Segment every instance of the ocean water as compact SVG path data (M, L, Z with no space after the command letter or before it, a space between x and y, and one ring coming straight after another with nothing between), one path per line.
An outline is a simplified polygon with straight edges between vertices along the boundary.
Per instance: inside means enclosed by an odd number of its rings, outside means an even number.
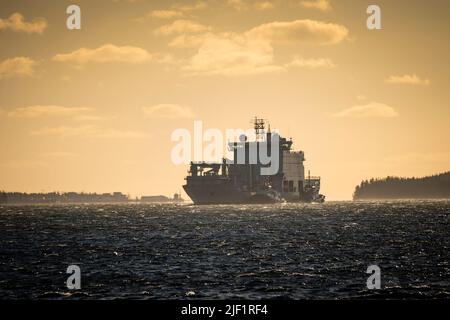
M450 298L450 201L405 201L401 202L330 202L323 204L244 205L227 206L161 205L78 205L0 206L0 299L343 299L356 298L409 299ZM81 268L81 290L73 291L66 288L67 266L76 264ZM381 271L381 290L368 290L365 284L370 275L365 272L369 265L378 265Z

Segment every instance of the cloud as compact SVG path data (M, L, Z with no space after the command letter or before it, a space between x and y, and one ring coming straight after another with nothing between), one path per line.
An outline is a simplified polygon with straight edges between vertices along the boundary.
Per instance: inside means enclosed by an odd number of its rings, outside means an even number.
M34 118L42 116L72 116L79 115L86 112L91 110L90 108L82 107L68 107L53 105L33 105L35 106L19 107L14 109L6 113L8 117L25 118Z
M327 0L312 0L310 1L301 1L301 3L300 3L304 8L315 9L322 11L328 11L332 9L330 2Z
M247 10L248 8L247 4L242 0L227 0L226 2L227 6L231 7L236 10L240 11Z
M270 1L257 1L253 2L242 0L226 0L225 5L234 9L234 10L241 11L246 11L252 9L260 10L260 11L272 9L274 8L274 4Z
M151 118L166 118L170 119L181 118L192 118L195 116L193 112L190 107L173 104L161 104L152 106L142 107L142 110L146 116L146 117Z
M206 34L189 35L185 34L179 35L174 38L169 42L168 46L178 48L195 48L201 46L204 41L209 37L213 36L213 34L211 33L204 33Z
M335 114L334 116L339 117L364 118L374 117L383 118L388 118L397 117L398 115L394 108L382 103L375 102L371 102L364 105L359 105L348 108L341 111Z
M420 85L427 86L431 83L429 79L422 79L415 74L411 75L395 76L391 76L385 80L387 81L385 82L392 84L399 84L416 85Z
M153 56L153 61L160 64L169 65L174 65L179 64L182 60L169 53L155 53Z
M171 6L167 9L153 10L151 11L143 17L137 18L133 20L140 22L147 20L148 18L155 19L153 18L160 19L165 19L180 18L188 16L193 12L207 8L206 2L202 1L198 1L192 4L175 4Z
M180 34L195 33L199 33L204 32L210 30L210 27L201 24L191 20L177 20L170 24L164 25L155 30L155 34L162 35Z
M149 15L150 17L163 19L167 19L181 17L183 16L183 12L175 10L154 10L149 13Z
M334 63L329 59L327 58L315 58L307 59L299 57L295 57L293 61L288 64L288 66L293 67L307 68L311 69L322 68L332 68L336 67Z
M42 34L47 27L47 21L43 18L37 18L30 22L26 22L23 15L19 13L13 13L9 18L5 19L0 19L0 30L11 30L15 32L22 32L30 34L35 33Z
M367 98L364 94L360 94L356 96L357 100L362 101L366 100Z
M348 31L344 26L311 20L296 20L289 22L274 22L261 25L241 33L215 33L211 32L194 35L180 34L170 42L168 46L179 47L198 47L198 51L191 57L183 69L187 75L223 75L230 76L285 72L289 67L324 68L335 67L331 60L323 58L315 59L304 59L298 58L289 63L280 64L275 62L274 51L274 44L278 43L285 44L311 44L326 45L337 44L347 37Z
M27 57L16 57L14 58L6 59L0 63L0 79L4 79L19 76L34 76L34 68L37 62Z
M275 6L272 2L268 1L259 1L261 2L257 2L254 4L254 8L261 11L273 9Z
M286 22L274 22L263 24L248 31L246 36L268 40L272 42L281 43L315 44L318 45L330 45L339 43L347 38L348 34L348 29L341 25L313 20L305 19Z
M285 71L284 66L278 66L273 63L273 48L269 43L262 41L248 39L237 35L212 35L204 40L198 51L184 68L188 75L225 75L229 76L244 75L279 72Z
M199 32L199 34L192 35L188 34L190 30L189 26L185 29L184 23L175 24L164 26L167 34L174 33L180 33L172 41L169 45L176 47L187 47L198 46L213 37L220 38L237 39L246 40L250 42L264 42L269 45L276 43L287 44L334 45L339 43L348 38L349 31L346 27L342 25L306 19L307 20L298 20L283 22L273 22L260 25L242 33L225 32L223 33L212 33L210 27L194 23L195 27L191 27L192 31ZM181 22L187 20L177 20ZM202 33L200 31L209 31Z
M100 138L132 138L130 139L139 138L144 138L148 137L148 134L141 132L135 131L119 130L111 128L103 128L91 125L86 125L84 126L73 127L69 126L49 127L45 127L37 130L31 131L31 135L38 136L48 136L71 137Z
M90 62L97 63L103 63L116 62L136 64L146 62L151 60L152 56L149 52L141 48L132 46L116 46L112 44L106 44L95 49L81 48L70 53L64 54L58 54L52 58L54 61L65 62L72 62L82 65Z
M207 3L204 1L197 1L193 4L176 4L172 7L175 9L184 12L188 13L191 12L206 9L207 7Z

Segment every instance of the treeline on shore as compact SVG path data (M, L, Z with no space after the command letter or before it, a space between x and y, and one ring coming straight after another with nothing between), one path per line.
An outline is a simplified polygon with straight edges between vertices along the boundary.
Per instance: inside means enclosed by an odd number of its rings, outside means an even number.
M73 192L61 193L57 192L47 193L33 193L11 192L0 192L0 204L16 204L39 203L39 204L46 203L108 203L112 202L116 203L121 202L128 202L129 200L128 196L120 192L108 193L103 193L99 194L95 193L79 193Z
M381 179L372 179L362 181L355 189L353 196L353 200L367 200L390 199L450 199L450 171L440 174L419 178L414 178L388 177Z
M36 204L59 203L123 203L132 202L151 203L180 202L184 201L179 193L175 193L172 199L164 195L150 196L142 196L139 200L138 198L132 199L127 195L120 192L108 193L86 193L68 192L62 193L58 192L42 193L4 192L6 191L0 191L0 204Z

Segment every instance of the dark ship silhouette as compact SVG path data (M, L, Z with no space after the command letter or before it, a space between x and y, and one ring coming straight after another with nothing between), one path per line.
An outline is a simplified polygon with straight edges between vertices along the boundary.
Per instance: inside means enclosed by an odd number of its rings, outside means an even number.
M195 204L239 204L293 202L325 202L325 196L320 193L320 177L305 176L305 171L303 163L305 160L303 151L292 151L293 142L271 132L270 128L265 132L265 120L254 117L254 126L256 137L255 141L247 141L247 137L241 136L240 142L232 142L228 144L233 152L233 161L222 159L222 163L194 162L190 163L189 175L185 178L186 184L182 187ZM272 175L261 175L261 169L269 167L267 163L263 164L258 153L256 161L249 155L250 150L259 150L263 148L270 153L274 137L278 140L278 170ZM244 161L238 161L238 152L245 155Z

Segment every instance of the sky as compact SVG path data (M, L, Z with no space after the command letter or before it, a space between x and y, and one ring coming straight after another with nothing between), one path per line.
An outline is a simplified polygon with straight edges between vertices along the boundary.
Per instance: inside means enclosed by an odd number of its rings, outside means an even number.
M110 0L84 1L16 0L0 1L0 190L30 192L73 191L82 192L123 192L132 196L163 194L168 195L181 191L188 167L172 163L171 151L176 143L170 140L173 130L184 128L192 131L194 120L202 120L204 128L230 129L251 127L250 121L255 115L265 119L285 137L293 137L294 149L305 151L306 169L322 178L322 191L330 201L351 199L354 188L362 179L390 176L423 176L450 170L449 58L450 2L446 0L415 1L375 1L381 10L381 30L369 30L366 25L368 7L373 1L293 0L244 0L180 1ZM66 7L75 3L81 8L81 30L68 30Z

